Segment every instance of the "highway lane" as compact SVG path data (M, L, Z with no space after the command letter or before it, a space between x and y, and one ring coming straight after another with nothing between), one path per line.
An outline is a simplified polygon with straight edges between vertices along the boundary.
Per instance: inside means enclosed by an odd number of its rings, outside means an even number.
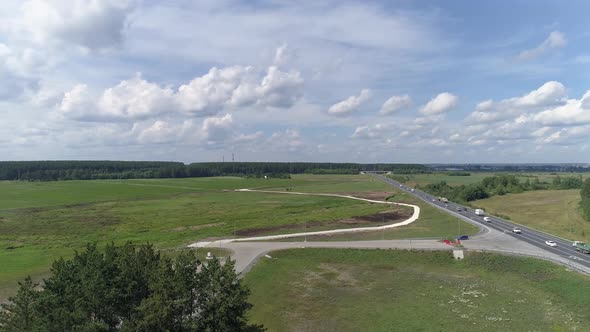
M533 245L589 268L590 268L590 254L584 254L577 251L572 245L572 241L532 229L486 213L485 216L491 217L489 222L484 221L482 216L476 215L474 210L453 202L446 203L438 200L437 197L417 189L411 188L383 175L367 172L370 175L394 186L400 190L421 199L431 205L455 215L460 215L464 219L468 219L471 223L475 223L504 233L517 239ZM556 241L557 247L550 247L545 244L546 240ZM512 233L515 226L522 230L521 234ZM462 211L457 211L458 207Z

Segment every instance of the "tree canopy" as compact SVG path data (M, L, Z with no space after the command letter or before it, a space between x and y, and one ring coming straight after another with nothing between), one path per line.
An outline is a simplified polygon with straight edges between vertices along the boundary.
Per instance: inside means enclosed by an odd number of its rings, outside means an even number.
M443 181L426 185L420 188L434 195L448 198L449 200L459 202L467 202L497 195L504 195L510 193L519 193L529 190L552 189L578 189L582 187L582 178L578 176L569 176L565 177L555 176L552 183L540 182L536 176L531 183L528 177L522 182L517 175L507 174L500 174L483 178L480 182L466 185L452 186Z
M122 246L108 245L102 250L90 243L82 253L76 253L72 260L59 259L53 263L50 277L44 280L43 288L39 290L30 277L21 282L16 296L10 299L11 303L4 305L0 319L0 331L12 332L21 331L264 331L263 326L248 324L245 313L253 306L248 302L249 290L239 281L234 268L234 261L228 259L224 264L215 258L202 265L191 250L184 250L173 259L163 256L150 245L138 246L128 243Z
M144 178L173 178L196 177L225 176L240 176L285 178L292 174L358 174L361 170L384 171L394 171L398 173L415 173L428 172L428 168L422 165L412 164L369 164L335 163L293 162L216 162L194 163L188 165L178 162L124 161L8 161L0 163L0 180L54 181L59 180L123 179Z

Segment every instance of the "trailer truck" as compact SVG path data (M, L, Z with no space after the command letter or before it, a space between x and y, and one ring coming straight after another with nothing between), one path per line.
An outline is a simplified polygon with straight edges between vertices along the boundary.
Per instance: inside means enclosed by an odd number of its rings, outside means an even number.
M482 209L475 209L475 214L479 216L481 216L485 214L484 210Z
M579 241L574 241L572 245L578 251L586 254L590 253L590 245L583 243L585 242Z

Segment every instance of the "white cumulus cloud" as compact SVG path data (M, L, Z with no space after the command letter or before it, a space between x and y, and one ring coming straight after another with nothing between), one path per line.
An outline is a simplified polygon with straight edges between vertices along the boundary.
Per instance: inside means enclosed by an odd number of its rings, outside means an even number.
M57 111L63 116L82 121L110 121L148 118L167 113L174 113L192 116L208 116L217 114L227 109L254 105L263 108L288 108L294 105L302 96L303 79L298 71L283 72L274 66L269 67L263 77L252 67L234 66L219 69L214 67L206 74L192 79L189 83L181 85L176 91L170 87L163 87L155 83L146 81L138 74L133 78L122 81L114 87L108 88L101 93L93 93L86 84L76 85L72 90L65 93Z
M588 90L581 99L570 99L565 104L546 110L534 115L533 119L538 123L545 126L576 125L582 125L590 123L590 108L587 101L590 99L590 90Z
M357 127L351 137L358 139L371 139L382 138L389 128L389 126L382 124L377 124L373 126L363 126Z
M132 79L121 81L118 85L107 89L98 97L94 96L89 90L88 86L84 84L77 85L65 94L57 110L59 114L75 120L86 121L111 121L125 119L143 119L171 111L176 108L173 98L174 92L169 88L161 87L154 83L147 82L138 74Z
M129 15L137 6L137 1L133 0L32 0L25 2L22 6L24 14L23 20L26 26L38 42L44 43L53 40L60 40L90 49L99 49L110 48L121 43Z
M437 115L449 112L457 106L458 102L458 97L448 92L444 92L439 94L422 107L420 113L424 115Z
M218 117L212 117L206 118L203 122L201 129L205 139L208 144L212 144L220 142L225 140L232 136L233 128L233 118L231 114L225 114L224 116Z
M490 123L508 119L530 111L541 110L565 104L567 91L565 87L562 83L555 81L548 81L538 88L522 96L505 99L497 103L492 100L488 100L481 102L476 106L475 111L470 114L467 118L467 122L472 123Z
M349 114L358 110L360 106L361 106L369 100L371 96L371 91L368 89L363 89L358 96L351 96L344 100L332 105L328 110L328 113L334 115L345 115Z
M379 113L383 115L391 114L409 108L412 104L412 100L409 95L405 95L397 96L393 96L386 100L382 106Z
M566 46L568 42L566 36L562 33L558 31L552 31L548 36L541 44L534 48L522 51L517 57L521 60L530 60L538 57L548 52L553 49L562 48Z

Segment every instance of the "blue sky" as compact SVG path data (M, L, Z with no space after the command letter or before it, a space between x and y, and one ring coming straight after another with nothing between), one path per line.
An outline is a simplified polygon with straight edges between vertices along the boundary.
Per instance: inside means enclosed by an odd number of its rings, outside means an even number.
M0 154L1 160L70 159L95 159L216 161L235 153L236 160L457 163L470 162L589 162L590 134L590 31L586 25L590 4L585 1L443 1L302 1L260 0L256 1L52 0L4 0L0 5Z

